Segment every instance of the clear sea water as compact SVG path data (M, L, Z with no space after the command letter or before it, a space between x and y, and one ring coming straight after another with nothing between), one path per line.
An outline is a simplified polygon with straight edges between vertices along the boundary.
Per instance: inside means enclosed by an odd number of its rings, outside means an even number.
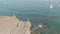
M17 17L18 18L22 20L27 20L25 19L29 18L33 26L36 25L40 24L40 20L43 19L46 21L46 24L47 22L50 27L47 29L51 28L52 32L50 31L49 33L45 33L49 31L48 30L43 32L46 32L41 34L46 34L44 33L49 34L59 34L60 32L60 7L56 5L58 4L56 0L56 2L51 2L54 4L54 8L50 9L49 6L50 2L48 5L47 3L43 1L38 1L40 0L36 1L26 1L22 0L24 1L16 0L11 1L13 0L9 0L7 5L4 5L2 1L1 0L0 7L0 16L13 16L13 13L14 11ZM2 4L1 5L1 3L2 3ZM56 30L53 30L54 29ZM53 33L53 31L54 31L54 32Z

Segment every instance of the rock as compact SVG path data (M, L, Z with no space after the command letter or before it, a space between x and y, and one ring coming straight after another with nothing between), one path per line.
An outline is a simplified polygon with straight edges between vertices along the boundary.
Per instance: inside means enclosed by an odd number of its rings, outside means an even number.
M24 22L16 18L16 16L10 16L12 17L8 16L0 16L0 34L30 34L30 30L31 24L29 21L26 21Z

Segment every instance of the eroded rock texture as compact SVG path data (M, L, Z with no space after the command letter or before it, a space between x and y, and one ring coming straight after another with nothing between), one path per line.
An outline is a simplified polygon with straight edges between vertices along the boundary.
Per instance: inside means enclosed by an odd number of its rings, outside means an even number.
M19 20L14 16L9 17L11 16L1 16L0 19L0 34L30 34L30 30L31 24L29 21L22 22L24 21Z

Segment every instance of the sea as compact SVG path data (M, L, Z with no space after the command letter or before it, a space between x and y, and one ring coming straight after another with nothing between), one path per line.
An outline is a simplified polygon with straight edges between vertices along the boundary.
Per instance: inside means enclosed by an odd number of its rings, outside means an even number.
M59 34L60 32L60 7L58 5L57 7L57 2L52 2L52 3L54 6L55 7L51 8L50 9L49 4L52 4L50 3L47 4L47 3L43 1L44 2L40 1L26 1L14 0L16 1L9 0L7 4L4 4L2 1L0 4L0 16L15 16L13 15L14 13L16 17L21 20L26 21L28 20L26 19L29 19L33 27L31 28L36 28L41 22L41 20L44 21L42 24L46 24L44 23L48 24L49 27L41 32L41 34ZM2 3L2 4L1 5L1 3Z

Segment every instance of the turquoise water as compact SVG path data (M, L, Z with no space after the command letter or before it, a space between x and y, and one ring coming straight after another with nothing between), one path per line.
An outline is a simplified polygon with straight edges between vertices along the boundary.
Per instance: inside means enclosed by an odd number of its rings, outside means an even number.
M13 12L15 12L17 18L18 18L25 21L28 19L26 18L29 18L31 22L32 26L37 25L39 25L40 24L40 20L44 19L44 22L42 24L45 24L45 21L47 23L49 27L48 28L47 30L42 32L42 34L43 34L47 33L45 34L59 34L60 32L60 7L58 5L57 0L56 2L52 2L53 5L54 3L54 8L50 9L49 6L49 4L50 4L52 3L50 2L51 3L47 2L50 3L48 4L47 3L43 1L38 1L40 0L36 1L37 0L33 1L35 0L31 1L25 1L21 0L23 1L19 0L15 0L11 1L13 0L8 0L8 4L6 5L4 5L2 1L0 4L0 16L13 16ZM51 30L50 32L48 31ZM1 3L2 3L2 4L1 5ZM44 32L44 33L43 33L43 32Z

